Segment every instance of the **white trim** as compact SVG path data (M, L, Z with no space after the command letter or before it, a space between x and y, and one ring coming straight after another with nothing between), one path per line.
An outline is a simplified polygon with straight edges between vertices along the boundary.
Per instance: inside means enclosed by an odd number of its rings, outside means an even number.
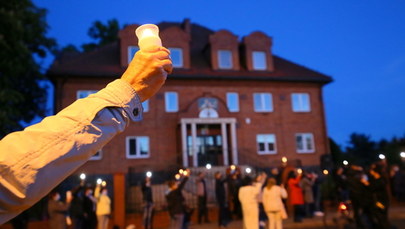
M310 112L311 110L310 96L309 93L292 93L291 96L291 101L292 111L295 112ZM298 104L294 104L294 96L297 96L298 102ZM309 103L308 104L308 108L306 110L304 107L305 102ZM304 97L307 96L307 101L304 101Z
M266 52L262 51L253 51L252 54L252 66L253 70L258 70L260 71L267 70L267 61ZM261 60L262 60L263 57L263 62L264 66L259 65L258 61Z
M271 133L268 133L264 134L257 134L256 137L257 153L260 155L273 155L277 154L277 152L276 135ZM274 138L274 142L265 141L264 143L265 145L265 150L260 152L259 143L257 139L259 135L263 136L266 135L272 135ZM274 146L274 150L269 150L268 147L268 143L272 143Z
M304 153L302 154L309 153L314 153L315 151L315 144L314 135L311 133L297 133L296 132L295 137L296 151L298 153ZM311 141L312 149L308 149L306 148L305 139L306 136L311 136ZM298 149L297 138L300 134L301 135L304 142L302 143L303 145L303 149Z
M165 92L165 111L169 113L178 112L179 109L178 94L177 92L169 91L167 92ZM169 106L169 97L170 95L174 95L175 97L175 108L173 109L169 109L168 104Z
M183 49L179 48L174 48L170 47L167 49L169 49L171 53L178 51L179 51L180 55L180 63L178 64L173 61L173 60L172 58L172 63L174 68L182 68L184 66L184 62L183 59L184 61L183 54Z
M233 55L231 50L218 50L217 52L218 64L218 68L221 69L232 69L233 67ZM229 56L229 60L230 66L226 65L226 61L222 61L224 60L220 57L225 54L230 54Z
M262 113L272 112L274 111L273 104L273 100L272 93L264 92L256 92L258 93L253 93L253 107L255 112ZM257 109L255 105L255 99L256 95L259 95L260 97L260 109ZM264 97L265 95L269 95L270 105L269 103L270 109L263 109L267 106L266 105Z
M147 136L127 136L126 139L126 158L129 159L140 159L149 158L151 153L150 150L150 144L149 137ZM130 140L135 139L137 142L139 138L146 138L148 142L148 147L149 151L147 155L140 155L140 144L136 143L136 155L131 155L130 153L130 149L129 144Z
M230 113L231 112L238 112L240 111L239 104L239 94L236 92L227 92L226 95L227 107ZM229 96L233 96L231 95L236 95L236 109L232 110L231 111L229 104L230 106L230 101Z

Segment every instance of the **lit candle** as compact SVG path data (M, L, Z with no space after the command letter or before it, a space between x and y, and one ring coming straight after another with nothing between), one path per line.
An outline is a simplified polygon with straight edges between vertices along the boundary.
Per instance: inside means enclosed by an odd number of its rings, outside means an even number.
M136 29L135 33L138 38L138 45L141 50L154 45L158 46L162 46L162 43L160 38L158 34L159 33L159 29L156 25L152 24L144 24Z

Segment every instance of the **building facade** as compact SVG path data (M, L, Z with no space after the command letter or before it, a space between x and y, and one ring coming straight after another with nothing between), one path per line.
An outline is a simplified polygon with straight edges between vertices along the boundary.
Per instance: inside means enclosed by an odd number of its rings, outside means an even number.
M183 167L195 167L204 166L208 163L212 165L247 165L259 167L279 166L282 156L302 166L319 166L321 155L328 154L329 150L322 92L322 87L333 80L330 77L272 54L272 38L261 32L254 32L240 39L228 30L213 31L200 25L191 23L187 19L180 23L169 23L165 22L158 24L163 45L170 49L174 70L158 93L143 104L144 110L144 121L131 124L127 130L116 137L99 151L94 157L79 170L89 173L127 173L129 169L136 172L155 171L166 171ZM75 101L101 89L109 82L120 77L137 50L137 39L134 32L138 25L130 25L119 31L119 41L87 53L65 54L57 58L47 73L55 84L55 105L57 112Z

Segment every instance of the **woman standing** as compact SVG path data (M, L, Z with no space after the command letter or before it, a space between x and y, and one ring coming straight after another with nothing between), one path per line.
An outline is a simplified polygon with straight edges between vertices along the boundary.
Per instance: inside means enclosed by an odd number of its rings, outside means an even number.
M304 201L302 188L300 186L301 174L297 175L295 171L290 171L287 182L288 186L290 199L290 203L294 208L294 222L302 222L302 216Z
M287 217L286 211L283 204L282 199L287 198L287 194L286 190L282 187L278 186L275 178L269 178L267 181L267 185L263 191L263 201L264 209L266 213L269 220L269 229L282 229L282 219L286 219Z
M97 217L98 225L98 229L107 229L108 227L109 217L111 213L111 201L108 195L108 191L104 186L100 191L100 187L99 184L96 188L95 192L95 196L97 199L96 213Z

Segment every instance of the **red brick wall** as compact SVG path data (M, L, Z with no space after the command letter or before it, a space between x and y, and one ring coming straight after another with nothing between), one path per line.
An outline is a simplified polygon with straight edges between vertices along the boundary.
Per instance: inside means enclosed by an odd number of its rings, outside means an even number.
M78 172L84 171L88 173L108 173L127 172L129 166L136 167L139 172L150 170L163 170L177 164L181 165L182 152L181 147L179 122L181 118L198 118L197 99L204 96L215 97L219 100L218 114L220 118L231 117L237 119L237 138L239 153L248 152L250 161L266 161L270 164L284 156L290 159L300 159L304 166L319 164L319 156L328 152L327 148L325 124L324 122L321 89L320 85L305 83L230 81L173 80L169 79L160 92L149 100L149 112L144 113L144 121L136 123L132 123L126 131L115 138L103 148L102 160L90 161L80 168ZM63 87L62 103L64 107L76 100L76 90L98 90L105 86L109 80L69 79ZM125 136L149 136L151 154L149 159L126 159L125 152ZM256 135L260 133L274 133L276 137L277 155L257 155ZM267 92L272 93L273 101L273 112L267 113L255 113L253 107L253 96L254 92ZM295 134L301 132L313 133L315 141L315 152L307 154L296 154ZM304 92L310 94L311 111L307 113L296 113L292 111L291 96L292 92ZM179 99L179 113L165 113L164 91L177 91ZM239 92L240 112L234 113L228 112L226 106L226 92ZM250 125L245 122L246 118L251 120Z

